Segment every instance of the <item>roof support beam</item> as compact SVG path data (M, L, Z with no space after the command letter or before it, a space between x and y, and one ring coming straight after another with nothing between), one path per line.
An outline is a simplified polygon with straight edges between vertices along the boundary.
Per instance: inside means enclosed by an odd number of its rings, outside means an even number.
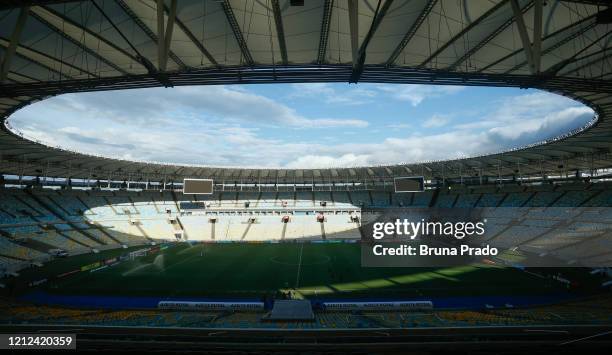
M48 60L53 61L57 63L61 66L68 67L86 74L97 79L99 76L87 70L82 68L66 62L62 60L22 44L19 46L21 57L25 57L32 61L38 62L36 59L41 57ZM7 47L4 42L9 42L4 38L0 37L0 46Z
M152 64L147 58L141 55L137 49L120 30L110 18L98 4L94 1L91 1L93 5L113 28L120 36L130 47L136 55L136 57L131 56L131 55L122 49L113 45L101 37L99 38L115 48L131 58L133 60L141 64L150 74L154 74L156 71L155 67Z
M98 54L98 53L86 46L78 40L68 35L61 29L54 25L38 14L33 11L30 11L30 15L56 33L63 38L72 43L78 48L79 48L84 52L94 57L111 68L124 75L128 75L128 73L114 63Z
M279 0L272 0L272 6L275 22L276 29L283 65L287 65L288 63L286 44L284 33L284 29L281 12L279 4Z
M0 83L4 82L7 78L7 75L9 71L12 59L15 54L21 35L22 31L25 26L26 21L29 13L30 7L28 6L20 9L17 21L12 33L9 45L6 51L1 64L0 69Z
M605 51L605 49L594 52L587 55L579 58L578 56L597 44L603 39L609 36L612 32L612 31L609 31L604 34L580 50L570 57L558 63L547 70L546 73L548 75L555 75L564 68L568 65L575 62L597 54L601 53Z
M357 61L353 63L353 70L349 82L354 83L358 82L364 67L366 57L367 47L371 39L374 35L376 31L394 0L379 0L370 28L359 48L357 52ZM381 1L385 1L382 7L380 7Z
M54 69L51 67L47 65L34 60L24 55L19 53L15 53L14 55L29 62L46 70L57 75L60 79L60 80L63 78L67 80L73 80L75 79L71 76L67 74ZM37 79L44 83L46 80Z
M164 12L162 11L163 5L162 7L163 0L157 0L156 6L157 22L157 33L158 39L157 43L158 51L158 70L161 72L165 71L167 66L167 52L165 49L165 42L164 35L165 37L164 24L165 21L164 16Z
M539 49L540 53L539 57L543 56L557 49L566 44L571 42L575 39L591 29L597 25L596 22L593 22L572 33L550 46L543 50ZM519 69L524 66L528 62L522 62L517 65L506 72L508 74L513 72ZM540 65L539 63L536 64Z
M415 21L411 26L386 62L385 66L389 67L394 63L420 27L431 11L436 4L438 0L429 0L422 11Z
M481 49L492 40L501 33L513 23L516 17L512 16L510 18L488 35L482 40L468 51L456 61L445 70L454 70L466 61L473 55ZM529 10L533 5L533 1L530 1L522 10L523 14Z
M537 74L540 70L539 64L541 55L542 11L542 0L535 0L534 17L533 46L530 40L522 13L517 0L510 0L517 25L517 28L523 45L523 49L532 74Z
M502 7L506 5L507 0L505 0L500 2L496 5L491 8L483 14L478 18L470 23L464 28L449 40L432 53L431 52L430 56L421 63L420 63L419 67L423 67L430 63L434 59L441 53L452 45L458 40L460 39L467 33Z
M123 0L115 0L116 2L139 28L154 42L160 45L160 38L154 33L146 25ZM187 68L186 64L174 53L170 50L168 50L168 55L178 66L182 68Z
M603 55L595 59L584 64L578 66L562 74L563 76L567 76L575 73L581 70L589 67L599 62L604 60L608 60L610 58L606 55L606 51L610 51L612 49L608 48L607 48L602 50L588 55L578 59L576 59L576 61L599 54L603 54Z
M348 5L349 27L350 39L352 54L352 62L354 67L356 63L358 56L359 45L358 40L359 29L358 18L358 0L348 0Z
M16 72L14 71L9 71L8 75L6 76L11 75L15 76L19 78L24 78L24 79L36 82L40 82L41 80L25 74ZM18 82L22 82L20 79Z
M177 4L177 0L172 0L168 14L167 26L164 31L165 21L164 0L157 0L157 15L158 43L158 60L160 73L166 71L171 42L172 38L172 34L176 17Z
M535 67L531 47L531 42L528 35L522 12L520 12L519 6L517 0L511 0L511 3L516 23L523 47L524 52L531 71L533 74Z
M40 6L45 5L67 3L81 1L79 0L3 0L0 6L0 11L10 10L14 8L20 8L26 6Z
M105 44L129 58L135 62L141 64L138 58L117 45L96 33L92 31L84 25L78 23L67 17L63 14L49 7L43 7L45 11L46 11L59 19L63 22L70 25L80 29L83 33L96 39ZM93 2L94 7L97 7L97 3ZM127 45L131 45L129 41ZM109 22L112 26L114 24ZM103 16L106 14L102 14Z
M541 58L542 36L543 5L543 0L535 0L534 5L534 17L533 40L533 57L535 69L534 73L539 73L541 70ZM519 14L522 16L522 13Z
M170 10L168 16L168 20L165 34L164 35L164 61L165 65L167 62L171 44L173 31L176 18L177 8L177 0L171 0ZM157 0L162 4L161 8L162 18L164 13L163 9L164 5L164 0ZM164 66L164 72L166 69Z
M326 55L331 20L331 16L334 4L334 0L325 0L321 27L317 59L316 64L324 64Z
M224 0L221 4L223 10L227 20L233 32L234 36L241 51L242 57L248 66L252 66L255 64L239 25L236 19L231 5L229 0Z
M594 19L596 15L591 15L569 25L557 30L554 32L549 34L541 39L544 41L554 37L565 31L567 31L575 27L585 23ZM486 71L491 68L519 54L523 50L518 49L489 64L482 68L477 71L478 73ZM548 48L542 52L545 54L551 49ZM556 48L559 46L556 44L549 48ZM592 25L587 25L588 27Z
M176 16L175 23L180 29L194 44L200 51L208 60L210 62L215 66L219 66L218 62L215 59L205 47L195 36L187 26ZM170 10L167 6L164 5L164 11L169 15Z

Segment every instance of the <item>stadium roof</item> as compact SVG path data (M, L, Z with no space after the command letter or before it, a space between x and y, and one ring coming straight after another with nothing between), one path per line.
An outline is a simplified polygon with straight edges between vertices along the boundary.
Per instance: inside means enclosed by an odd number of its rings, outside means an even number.
M524 175L611 167L612 123L612 67L611 63L612 13L607 1L497 0L484 1L388 0L257 0L253 1L143 0L98 0L94 1L4 1L0 6L0 111L4 120L19 107L61 93L163 86L265 83L322 82L374 82L496 86L543 89L574 98L594 108L599 120L574 135L518 150L467 159L373 167L317 169L242 169L153 164L96 157L49 147L21 138L3 125L0 135L0 172L21 175L175 180L184 177L211 177L217 180L285 181L289 182L372 179L421 174L433 177Z

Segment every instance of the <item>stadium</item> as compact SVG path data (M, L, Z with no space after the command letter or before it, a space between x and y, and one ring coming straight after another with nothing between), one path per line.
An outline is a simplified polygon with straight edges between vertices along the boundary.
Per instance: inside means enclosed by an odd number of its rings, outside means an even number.
M75 334L78 350L168 351L357 353L450 350L515 353L537 346L542 351L569 352L609 349L612 338L612 152L612 69L610 52L612 11L606 0L524 0L464 1L334 0L202 1L188 0L54 0L10 1L0 3L0 228L0 328L2 334ZM587 124L556 137L499 152L462 158L368 166L311 168L227 167L149 162L83 153L29 139L11 125L10 116L63 95L138 89L249 84L273 85L294 83L411 84L535 89L569 98L594 110ZM406 259L373 258L369 252L376 223L403 219L426 223L431 219L482 223L485 227L476 247L496 248L500 253L471 255L468 259L430 259L404 264ZM398 231L385 234L398 244ZM451 249L457 240L439 245Z

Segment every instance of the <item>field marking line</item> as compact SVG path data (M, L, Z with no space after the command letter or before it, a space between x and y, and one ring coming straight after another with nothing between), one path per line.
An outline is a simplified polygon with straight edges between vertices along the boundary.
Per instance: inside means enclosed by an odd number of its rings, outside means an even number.
M176 266L184 263L193 259L200 256L198 255L200 254L195 254L197 255L194 255L184 259L183 260L176 263L172 264L167 267L166 266L163 270L164 272L171 268L175 267Z
M585 337L568 341L559 344L562 345L566 345L594 338L604 336L610 334L612 334L612 331L608 331L606 332L600 333Z
M304 243L301 243L299 258L298 263L298 268L296 278L295 288L297 289L299 285L299 281L300 277L302 262L302 258L304 246Z
M558 318L559 319L563 320L565 319L561 316L553 312L549 312L550 314Z
M154 265L151 263L147 263L149 264L145 264L137 266L129 270L122 273L121 276L127 276L139 271L145 268Z
M188 247L187 247L182 250L181 250L176 253L177 255L181 255L187 253L191 251L193 251L194 248L198 248L195 246L190 246Z
M126 276L139 271L147 267L153 266L156 265L152 262L147 264L141 265L135 268L122 273L122 276ZM161 271L165 272L169 269L180 264L182 264L193 259L198 256L199 256L199 254L195 254L169 266L165 267L165 265ZM154 272L147 272L147 274L159 274L159 270ZM164 256L164 260L165 258L165 254L161 254L157 256Z

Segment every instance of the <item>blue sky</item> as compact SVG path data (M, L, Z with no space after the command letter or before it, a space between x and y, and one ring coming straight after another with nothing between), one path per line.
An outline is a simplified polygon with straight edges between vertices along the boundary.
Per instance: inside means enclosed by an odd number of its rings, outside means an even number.
M361 84L272 84L262 85L206 86L145 89L61 95L29 106L15 113L10 119L11 126L31 138L56 146L87 153L136 160L219 166L304 168L357 166L445 159L485 154L528 144L556 136L584 125L594 116L591 109L567 98L535 90L497 88L417 85Z

